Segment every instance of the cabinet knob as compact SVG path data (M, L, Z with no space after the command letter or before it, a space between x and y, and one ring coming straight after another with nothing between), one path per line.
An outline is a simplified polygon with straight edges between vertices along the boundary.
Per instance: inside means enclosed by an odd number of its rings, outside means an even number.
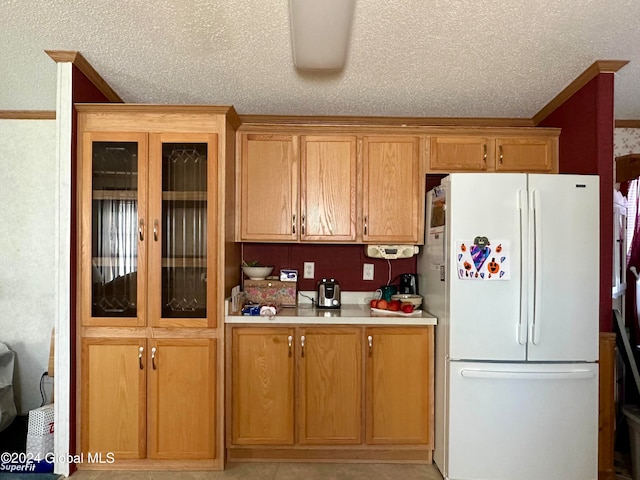
M153 347L151 350L151 354L152 366L153 370L156 370L157 368L155 361L156 347Z
M139 349L139 357L138 355L139 361L139 368L142 370L144 368L142 360L144 349L144 347L140 346Z
M303 214L302 213L301 220L301 234L304 235L305 235L305 224L306 216Z
M372 355L373 343L373 338L370 334L367 338L368 342L369 355L371 356Z
M501 144L499 147L499 164L502 164L503 162L503 147Z
M140 241L144 241L144 219L141 218L139 221L139 237Z
M304 357L305 355L305 337L304 335L300 337L301 343L301 357Z
M158 241L159 223L158 219L155 219L154 222L153 234L154 236L154 241Z
M364 228L363 230L365 237L368 233L368 218L365 214L364 219Z
M486 166L487 160L487 146L485 143L483 146L483 162Z
M289 335L287 339L288 339L288 356L291 357L293 357L292 356L293 336Z
M293 214L292 219L292 233L295 234L296 234L296 216L297 215Z

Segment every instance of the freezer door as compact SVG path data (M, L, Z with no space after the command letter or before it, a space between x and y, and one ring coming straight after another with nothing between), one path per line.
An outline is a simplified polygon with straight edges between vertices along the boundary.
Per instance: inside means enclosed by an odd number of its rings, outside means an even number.
M446 205L446 227L448 256L449 328L449 358L456 359L515 361L525 360L527 335L526 305L521 294L526 291L521 264L526 245L523 241L523 231L527 225L527 216L526 174L472 174L451 174L445 184L447 190ZM509 256L509 275L502 280L471 279L459 274L457 248L464 242L468 253L476 236L488 237L490 252L486 262Z
M450 362L448 461L442 473L451 480L595 480L597 476L598 394L598 364L493 364Z
M534 361L594 361L598 359L599 301L599 180L597 176L575 175L529 175L529 191L530 259L532 263L533 276L529 284L529 295L536 300L529 303L529 336L528 359Z

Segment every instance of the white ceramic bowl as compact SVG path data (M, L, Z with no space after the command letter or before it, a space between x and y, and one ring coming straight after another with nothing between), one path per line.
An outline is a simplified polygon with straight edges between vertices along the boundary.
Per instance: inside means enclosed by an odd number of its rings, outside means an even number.
M415 308L419 307L422 303L423 299L421 295L411 294L395 294L391 296L391 300L398 300L402 302L407 302L412 304Z
M275 267L269 266L242 266L243 272L252 280L265 280L268 275L270 275L274 268Z

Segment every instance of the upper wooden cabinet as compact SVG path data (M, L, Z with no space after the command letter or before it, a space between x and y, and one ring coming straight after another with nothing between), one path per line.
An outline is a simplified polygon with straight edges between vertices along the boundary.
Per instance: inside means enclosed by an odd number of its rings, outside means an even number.
M512 138L495 138L495 145L496 150L495 159L495 170L507 172L557 172L558 142L558 138L533 137L521 138L516 137Z
M236 241L389 244L424 244L424 227L425 174L457 172L524 172L557 173L559 129L530 127L465 127L427 126L393 127L371 124L357 126L334 124L323 125L257 124L240 128L237 136L240 147L237 157L239 171Z
M320 243L336 242L387 243L422 243L424 190L422 164L420 158L420 137L413 136L308 135L304 134L276 135L253 133L239 134L241 147L239 161L241 173L240 188L239 232L237 237L239 241L313 242Z
M390 243L413 244L423 243L425 183L420 160L420 138L413 136L364 136L363 141L363 184L360 198L362 202L362 237L365 243Z
M524 128L507 130L493 130L489 129L477 131L470 130L466 135L450 134L439 134L431 136L429 140L430 149L429 154L428 171L439 172L469 171L506 172L525 172L558 173L558 129Z
M298 138L290 135L242 135L240 145L241 152L240 219L240 240L273 241L291 241L297 238L298 191L299 183Z
M438 171L455 171L459 170L480 171L486 171L488 167L489 144L490 142L487 137L479 136L452 136L435 136L430 138L429 170Z
M249 134L241 136L241 156L240 241L356 241L356 138L352 136L306 136Z
M356 193L357 181L356 136L301 136L301 174L300 239L304 241L356 241Z

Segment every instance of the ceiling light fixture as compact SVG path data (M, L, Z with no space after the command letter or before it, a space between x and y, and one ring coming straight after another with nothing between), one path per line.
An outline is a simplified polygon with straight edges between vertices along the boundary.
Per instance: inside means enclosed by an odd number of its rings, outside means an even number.
M289 0L291 35L294 63L296 68L304 70L338 70L344 67L346 59L354 10L355 0Z

